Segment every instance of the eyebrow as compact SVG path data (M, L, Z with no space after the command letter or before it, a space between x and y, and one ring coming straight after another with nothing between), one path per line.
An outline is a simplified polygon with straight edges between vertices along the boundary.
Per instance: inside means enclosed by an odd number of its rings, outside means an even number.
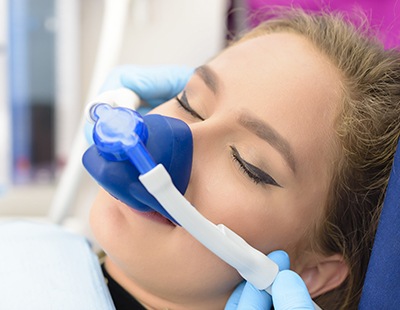
M261 120L250 115L246 113L242 113L239 118L239 123L244 127L249 130L262 139L266 141L280 153L286 161L294 174L296 171L296 162L293 155L292 149L288 141L283 137L273 128L269 125ZM209 89L215 94L217 94L219 90L219 82L218 77L214 71L207 65L203 65L197 68L196 68L195 72L204 82Z
M203 65L195 69L195 73L201 78L209 89L215 94L217 94L219 89L219 83L218 78L214 71L209 67L207 65Z
M288 164L294 174L296 171L296 164L291 147L288 141L283 137L273 128L270 125L259 119L246 113L242 113L239 117L238 122L244 127L262 139L266 141L280 153Z

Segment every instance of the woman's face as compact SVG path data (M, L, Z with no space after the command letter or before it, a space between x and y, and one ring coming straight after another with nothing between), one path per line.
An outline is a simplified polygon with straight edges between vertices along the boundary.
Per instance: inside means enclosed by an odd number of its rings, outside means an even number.
M237 233L253 246L265 253L278 249L289 251L294 268L301 257L301 248L307 244L306 234L320 217L326 202L335 155L334 121L338 111L341 94L338 72L305 38L289 33L275 33L242 42L225 50L205 66L198 68L183 92L178 97L185 107L174 98L151 112L178 118L186 122L192 130L194 142L194 152L192 174L185 197L207 218L216 224L222 223ZM202 304L203 309L216 304L222 307L231 292L241 279L237 272L206 249L182 228L139 214L101 190L92 209L91 224L97 239L108 255L107 268L128 290L146 304L190 308L188 305Z

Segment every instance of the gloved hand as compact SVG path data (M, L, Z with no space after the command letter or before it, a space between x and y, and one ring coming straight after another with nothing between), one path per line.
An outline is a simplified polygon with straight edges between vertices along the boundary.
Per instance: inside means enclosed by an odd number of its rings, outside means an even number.
M232 294L225 307L225 310L246 310L250 309L257 310L270 310L273 303L275 310L280 310L301 309L305 310L314 308L311 298L305 285L299 275L292 271L288 270L289 266L289 257L284 251L274 251L267 256L277 263L280 271L272 285L272 298L267 292L258 290L254 286L247 282L244 282L239 285Z
M189 80L194 71L192 67L172 65L154 66L125 65L117 67L111 71L100 89L99 94L122 87L129 88L139 96L139 97L150 106L143 106L138 108L138 113L145 114L150 110L158 105L171 99L181 92ZM88 144L93 144L93 139L92 134L93 128L93 124L85 123L84 133Z
M141 99L149 104L151 108L156 106L174 97L183 90L194 71L194 69L190 67L173 65L153 66L125 65L116 68L110 73L102 87L100 93L105 91L123 87L129 88L137 94Z

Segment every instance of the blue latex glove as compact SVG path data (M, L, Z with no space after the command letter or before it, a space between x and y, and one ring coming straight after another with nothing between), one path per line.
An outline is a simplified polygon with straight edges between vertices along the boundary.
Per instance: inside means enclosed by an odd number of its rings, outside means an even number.
M244 282L239 285L232 294L225 307L225 310L270 310L273 303L275 310L280 310L301 309L305 310L314 308L311 298L305 285L301 278L295 272L288 270L290 264L288 255L282 251L274 251L267 256L277 263L280 271L277 276L272 286L272 298L267 292L258 290L254 286L247 282Z
M194 71L192 67L174 65L152 66L126 65L117 67L110 72L102 86L99 93L124 87L128 88L135 92L145 102L150 106L144 107L139 107L137 111L143 115L156 106L169 100L181 92L186 85ZM89 144L93 144L92 132L94 128L92 124L86 123L84 128L86 139Z
M102 87L101 92L122 87L128 88L135 92L143 101L147 102L150 106L149 108L155 107L164 102L174 97L181 92L189 80L194 71L192 67L174 65L152 66L126 65L115 68L111 73L110 73Z

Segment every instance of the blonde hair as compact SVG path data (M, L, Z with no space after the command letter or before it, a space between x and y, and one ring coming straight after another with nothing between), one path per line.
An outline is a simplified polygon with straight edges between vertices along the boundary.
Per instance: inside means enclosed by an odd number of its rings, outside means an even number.
M343 77L343 96L342 109L336 121L337 136L340 143L338 161L335 165L334 174L323 221L314 228L312 244L313 249L327 255L338 253L342 254L350 268L350 272L344 283L334 290L315 299L323 309L357 309L364 279L393 160L395 150L400 134L400 53L396 50L385 50L382 44L371 35L364 20L358 25L349 22L347 18L339 13L326 12L308 13L298 9L276 10L262 23L242 38L243 40L275 32L292 32L304 36L338 68Z

